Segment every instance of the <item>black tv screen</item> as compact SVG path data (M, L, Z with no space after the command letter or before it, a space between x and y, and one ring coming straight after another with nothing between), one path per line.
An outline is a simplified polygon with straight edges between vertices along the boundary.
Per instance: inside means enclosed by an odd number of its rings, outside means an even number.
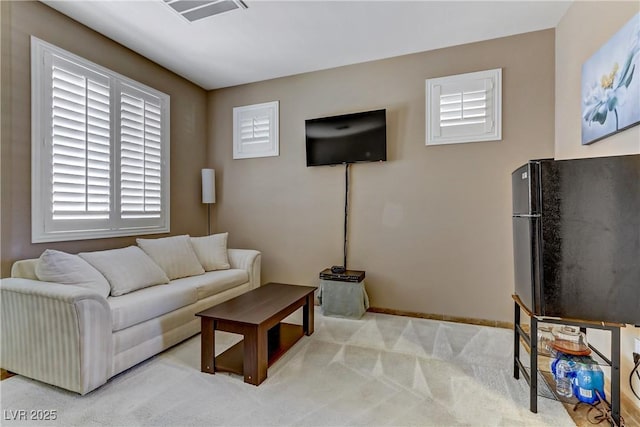
M306 150L307 166L315 166L362 162L386 161L386 109L306 120L305 124L306 136Z

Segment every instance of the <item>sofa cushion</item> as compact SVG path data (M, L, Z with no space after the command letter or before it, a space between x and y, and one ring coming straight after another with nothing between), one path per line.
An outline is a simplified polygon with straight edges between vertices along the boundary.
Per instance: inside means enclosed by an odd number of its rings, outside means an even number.
M228 233L221 233L202 237L191 237L191 241L198 259L206 271L229 269L230 265L228 257L227 248Z
M247 270L233 269L220 271L208 272L200 276L194 276L175 280L171 282L171 286L182 287L197 290L197 299L201 300L208 297L245 283L249 281Z
M110 286L108 281L102 274L86 261L77 255L67 253L55 250L47 249L41 255L36 266L35 273L38 279L42 281L73 285L88 288L94 290L102 296L106 298L110 292Z
M183 235L154 239L136 239L137 243L143 251L147 253L164 271L171 280L184 277L203 274L205 271L199 261L195 253L188 235Z
M130 246L125 248L101 251L81 253L77 254L103 274L110 284L111 290L111 296L120 296L136 290L155 285L168 283L169 279L161 268L139 248L135 246Z
M39 259L26 259L24 260L19 260L14 262L11 269L11 277L16 278L21 278L35 280L39 280L35 272Z
M176 286L172 283L165 285L161 285L139 290L122 296L110 297L107 300L111 308L113 331L121 330L134 325L163 315L179 308L195 303L197 300L197 289L181 286Z

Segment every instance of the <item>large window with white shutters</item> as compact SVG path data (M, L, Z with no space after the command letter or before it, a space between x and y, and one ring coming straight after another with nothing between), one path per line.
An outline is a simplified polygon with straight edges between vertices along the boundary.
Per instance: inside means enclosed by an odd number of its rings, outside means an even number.
M501 140L501 69L483 71L437 78L426 79L426 145L432 145Z
M31 42L32 60L32 242L47 242L169 232L169 96L63 50L32 36Z

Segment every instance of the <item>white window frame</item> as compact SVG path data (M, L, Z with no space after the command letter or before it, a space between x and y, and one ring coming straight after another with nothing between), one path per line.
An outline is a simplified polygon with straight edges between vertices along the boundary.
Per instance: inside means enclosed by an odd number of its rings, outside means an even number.
M279 101L273 101L264 103L238 107L233 107L233 159L240 159L279 156ZM269 135L267 141L261 142L245 142L242 138L242 122L246 120L266 119L269 121ZM254 130L256 125L254 124Z
M31 46L32 158L31 184L32 216L32 243L79 240L162 233L170 232L170 99L168 95L133 80L32 36ZM92 220L87 219L61 220L53 220L52 181L52 112L51 69L49 68L56 57L68 62L74 67L81 67L88 74L98 75L109 80L109 100L110 148L109 152L110 184L110 191L108 219ZM155 99L160 107L161 159L161 197L159 218L121 218L120 211L121 196L120 191L120 92L132 89Z
M501 140L502 123L501 116L501 109L502 98L501 94L502 68L436 78L426 79L426 146L437 145ZM486 93L486 105L483 109L486 116L478 120L484 120L484 123L466 123L466 119L460 120L455 125L446 127L442 125L441 97L460 95L461 99L470 92L475 91L481 86Z

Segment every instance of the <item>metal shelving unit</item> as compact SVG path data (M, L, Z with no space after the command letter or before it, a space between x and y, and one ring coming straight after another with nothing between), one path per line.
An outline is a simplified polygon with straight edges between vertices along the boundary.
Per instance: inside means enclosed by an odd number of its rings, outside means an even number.
M611 335L611 359L607 358L596 348L589 344L590 349L601 359L597 362L611 367L611 387L610 394L612 426L620 426L620 329L624 324L605 322L598 322L559 318L552 318L534 315L525 307L517 295L512 295L514 302L514 378L519 379L521 373L529 385L530 389L530 411L537 414L538 383L539 379L538 358L538 345L537 338L539 322L552 324L567 325L579 327L581 331L586 333L587 328L598 329L609 331ZM530 366L527 370L520 358L520 338L529 346ZM530 318L530 329L529 334L521 327L521 310Z

